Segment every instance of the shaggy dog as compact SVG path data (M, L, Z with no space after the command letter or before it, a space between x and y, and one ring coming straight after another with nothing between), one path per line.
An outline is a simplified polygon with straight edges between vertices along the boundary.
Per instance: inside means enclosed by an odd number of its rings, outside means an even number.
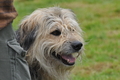
M34 11L34 12L23 19L17 32L17 39L21 46L26 50L27 50L27 54L26 59L29 65L32 78L32 80L68 80L68 76L71 70L74 66L76 58L83 52L83 49L84 41L82 37L82 31L78 24L76 20L75 15L72 11L68 9L64 9L57 7L52 7L48 8L40 9Z

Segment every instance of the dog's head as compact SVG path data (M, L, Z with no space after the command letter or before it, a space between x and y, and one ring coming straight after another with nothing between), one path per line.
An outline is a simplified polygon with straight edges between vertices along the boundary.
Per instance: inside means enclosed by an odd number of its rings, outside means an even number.
M18 40L20 43L24 48L24 49L28 50L28 55L30 55L32 60L36 59L40 64L41 65L43 64L44 68L46 66L50 67L50 65L56 65L56 64L60 66L69 67L73 66L75 63L76 58L81 54L83 50L84 42L82 36L82 31L77 22L75 18L75 14L71 11L67 9L64 9L56 7L52 7L52 8L39 9L35 11L30 15L23 19L20 25L20 27L18 31Z

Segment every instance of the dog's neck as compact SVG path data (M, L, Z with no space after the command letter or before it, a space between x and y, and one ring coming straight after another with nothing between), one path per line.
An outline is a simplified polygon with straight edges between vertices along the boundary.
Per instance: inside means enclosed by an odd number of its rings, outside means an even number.
M44 71L46 70L42 68L37 61L33 61L36 63L33 63L30 67L31 74L32 80L69 80L68 76L69 74L69 70L71 69L65 70L62 72L61 73L62 66L61 69L56 68L58 67L54 68L57 72L57 76L56 74L52 74L51 72L51 74L46 71ZM34 65L34 66L33 67L33 65ZM56 76L55 77L55 75L56 75Z
M69 73L68 72L64 73L61 75L54 77L53 74L48 74L50 73L46 72L42 69L40 69L38 73L39 74L41 75L39 75L37 80L69 80L68 77Z

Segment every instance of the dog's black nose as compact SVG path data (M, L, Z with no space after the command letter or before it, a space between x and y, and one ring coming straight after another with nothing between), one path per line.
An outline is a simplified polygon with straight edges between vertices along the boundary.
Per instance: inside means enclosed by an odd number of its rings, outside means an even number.
M83 45L81 42L77 41L73 41L71 44L72 48L77 51L79 51Z

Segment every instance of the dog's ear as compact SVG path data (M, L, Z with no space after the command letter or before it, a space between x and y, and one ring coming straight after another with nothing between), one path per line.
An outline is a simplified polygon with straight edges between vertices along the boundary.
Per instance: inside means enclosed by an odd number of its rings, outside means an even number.
M20 44L25 50L28 50L33 43L36 37L36 30L37 30L35 26L33 28L33 24L32 26L30 25L26 25L29 23L24 22L26 23L20 24L20 27L19 28L16 32L17 36L17 40Z
M35 37L35 33L36 29L34 28L32 31L28 32L24 40L23 45L24 49L27 50L28 50L33 43L35 39L36 35Z

